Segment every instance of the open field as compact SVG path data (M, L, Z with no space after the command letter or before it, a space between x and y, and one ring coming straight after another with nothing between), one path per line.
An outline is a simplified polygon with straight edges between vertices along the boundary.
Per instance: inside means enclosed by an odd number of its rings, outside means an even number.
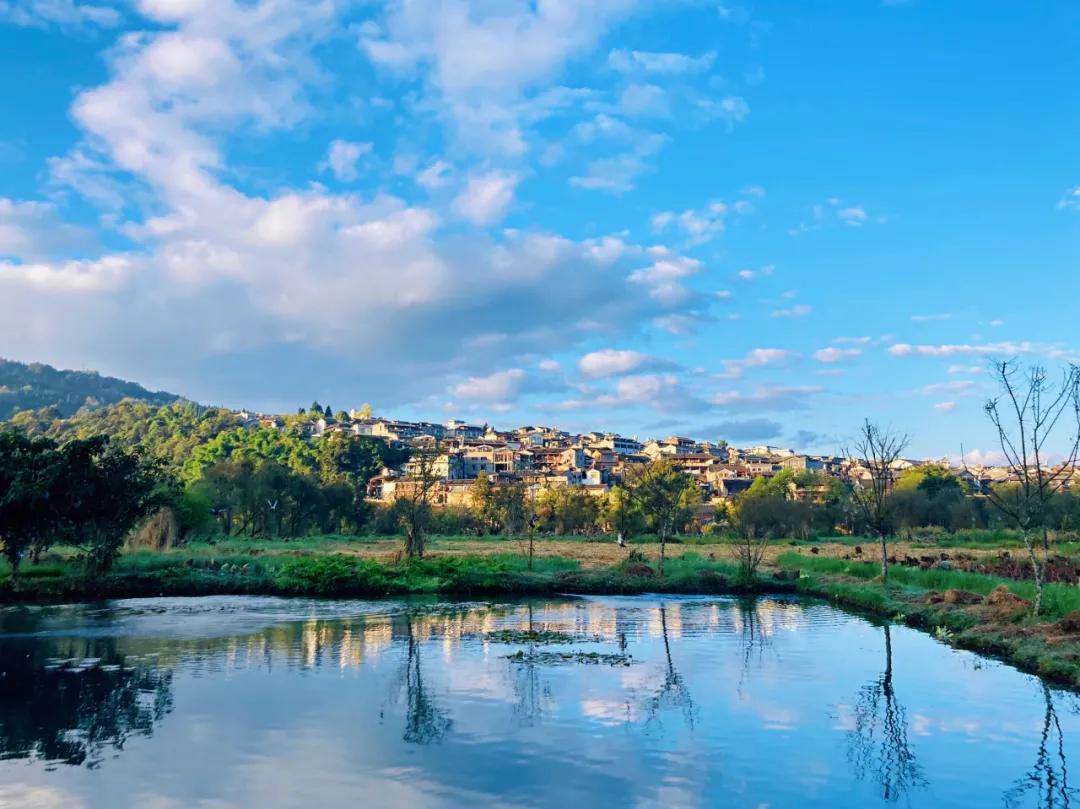
M289 556L341 554L384 562L396 561L401 555L404 538L393 536L364 536L322 535L291 538L267 538L221 537L190 543L162 553L198 558L209 558L235 554L263 556ZM978 532L974 539L964 535L942 535L932 539L920 538L890 542L890 552L898 558L937 556L943 551L958 552L978 558L998 556L1003 550L1014 554L1023 545L1007 533ZM616 565L627 557L628 550L618 546L613 536L537 536L533 545L536 558L570 559L587 569ZM771 543L766 553L766 561L771 564L782 554L795 550L830 558L875 560L879 551L874 539L855 537L829 537L811 540L778 541ZM439 536L429 538L426 555L432 557L468 557L527 552L527 538L492 535L488 536ZM731 540L722 537L692 536L668 544L668 556L691 552L716 561L734 559ZM654 536L633 538L628 545L651 561L658 560L660 547ZM55 558L69 558L75 550L60 546L49 555ZM1062 551L1080 555L1080 544L1066 543L1058 546Z

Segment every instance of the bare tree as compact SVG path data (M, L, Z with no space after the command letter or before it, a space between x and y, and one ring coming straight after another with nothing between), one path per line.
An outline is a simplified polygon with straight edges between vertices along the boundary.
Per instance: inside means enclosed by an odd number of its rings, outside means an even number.
M748 521L739 525L739 529L731 543L732 550L738 565L739 576L743 583L747 585L753 584L757 577L757 572L769 545L770 538L769 533L752 521Z
M861 463L867 468L870 476L870 486L856 485L853 494L853 500L870 531L879 539L881 551L881 573L883 584L888 582L888 541L893 533L893 523L889 497L893 484L894 467L909 443L910 436L879 427L867 419L862 426L853 451L845 451L849 460Z
M1021 534L1032 568L1035 587L1034 614L1040 613L1049 543L1047 516L1051 500L1069 481L1076 470L1080 443L1080 366L1071 365L1063 371L1060 383L1052 383L1045 368L1036 364L1025 370L1014 360L997 362L993 366L993 375L1001 390L998 396L987 401L984 410L997 431L1000 447L1017 485L1003 489L990 488L987 492L988 499ZM1050 465L1048 455L1053 441L1060 441L1064 449L1062 461L1055 467Z
M435 470L435 462L438 456L438 447L421 447L415 450L410 462L411 471L408 479L399 484L402 490L395 503L398 510L400 523L405 533L405 552L408 557L420 557L424 555L427 533L431 518L431 502L432 494L440 479Z

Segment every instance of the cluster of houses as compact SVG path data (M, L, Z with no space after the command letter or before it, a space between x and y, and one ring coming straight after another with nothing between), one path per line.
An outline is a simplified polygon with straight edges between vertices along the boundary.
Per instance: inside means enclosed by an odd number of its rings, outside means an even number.
M681 436L642 440L611 433L593 432L574 434L554 427L524 426L505 431L455 420L444 423L404 421L373 417L353 411L347 420L316 418L306 425L313 438L337 432L380 439L395 447L425 446L438 448L431 468L440 481L431 497L436 504L469 506L473 482L484 475L494 484L523 482L532 496L544 489L573 485L592 495L603 495L632 469L664 458L698 482L705 502L730 500L749 488L756 478L769 478L785 470L818 473L862 486L871 482L870 470L858 460L839 456L802 454L786 448L762 445L739 449L724 442L699 441ZM368 483L368 497L390 502L415 486L415 459L398 469L385 469ZM1011 479L1012 473L1008 468L961 465L951 469L975 493ZM793 498L820 500L828 490L827 484L790 489ZM244 422L281 426L280 418L240 412ZM895 474L928 461L900 459L894 465Z

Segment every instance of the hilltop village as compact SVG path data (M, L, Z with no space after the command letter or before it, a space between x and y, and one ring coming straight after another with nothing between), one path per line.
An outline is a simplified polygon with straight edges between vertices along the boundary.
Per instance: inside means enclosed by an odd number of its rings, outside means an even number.
M666 460L695 481L700 490L704 518L709 519L709 506L736 499L759 478L768 480L787 470L802 483L788 483L789 498L819 503L827 497L832 479L856 486L868 484L872 474L863 461L841 455L813 455L778 446L762 445L738 448L723 440L712 442L677 435L643 439L607 432L572 433L555 427L528 425L505 430L452 419L444 423L398 420L373 416L365 409L311 418L303 426L312 439L338 434L378 438L394 449L416 450L424 447L433 458L428 467L439 480L429 496L432 505L470 506L474 481L485 476L494 486L520 482L534 499L541 491L569 487L600 497L637 469L655 460ZM973 494L1015 479L1010 468L950 463L948 459L933 460L902 458L893 464L895 474L930 464L945 468ZM367 497L388 504L413 490L418 471L415 451L411 459L394 468L385 468L367 482ZM243 425L285 429L287 417L238 410L237 417Z

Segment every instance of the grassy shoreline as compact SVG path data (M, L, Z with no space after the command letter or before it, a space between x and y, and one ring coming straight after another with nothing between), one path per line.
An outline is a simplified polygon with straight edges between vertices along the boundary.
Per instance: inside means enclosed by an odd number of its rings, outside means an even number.
M9 577L0 580L0 603L31 603L155 596L258 595L373 598L412 595L468 596L486 595L635 594L650 592L720 594L795 591L794 575L780 571L764 576L750 586L738 583L734 563L712 560L692 552L669 560L662 578L648 564L638 563L584 568L577 561L555 557L536 557L530 570L527 558L519 554L495 553L485 556L432 557L397 561L379 561L341 554L309 556L255 556L233 553L207 558L165 554L140 553L124 555L110 574L92 580L82 576L75 562L59 561L27 568L16 588Z
M1046 585L1043 615L1030 616L1031 583L975 573L901 568L890 570L891 586L882 587L875 564L809 557L796 553L785 553L776 560L780 568L798 575L796 591L818 597L855 611L904 624L927 632L952 646L994 657L1019 669L1073 689L1080 689L1080 588L1070 585Z
M1030 582L962 571L893 567L888 588L881 585L876 563L800 553L789 546L771 559L751 585L741 581L734 562L692 546L675 547L661 578L648 555L620 553L618 563L546 553L535 557L531 566L523 554L505 552L516 544L491 542L485 552L433 554L421 560L357 555L331 541L295 543L288 552L270 552L233 543L176 549L168 552L136 551L123 554L112 572L95 580L83 577L76 559L58 553L36 565L26 565L16 589L7 570L0 570L0 604L29 604L163 596L262 595L343 598L374 598L426 595L446 597L670 593L716 595L767 593L799 593L828 601L859 613L899 622L934 634L948 644L999 658L1023 670L1074 688L1080 688L1080 587L1054 583L1046 587L1044 615L1034 619L1026 608L1033 591Z

